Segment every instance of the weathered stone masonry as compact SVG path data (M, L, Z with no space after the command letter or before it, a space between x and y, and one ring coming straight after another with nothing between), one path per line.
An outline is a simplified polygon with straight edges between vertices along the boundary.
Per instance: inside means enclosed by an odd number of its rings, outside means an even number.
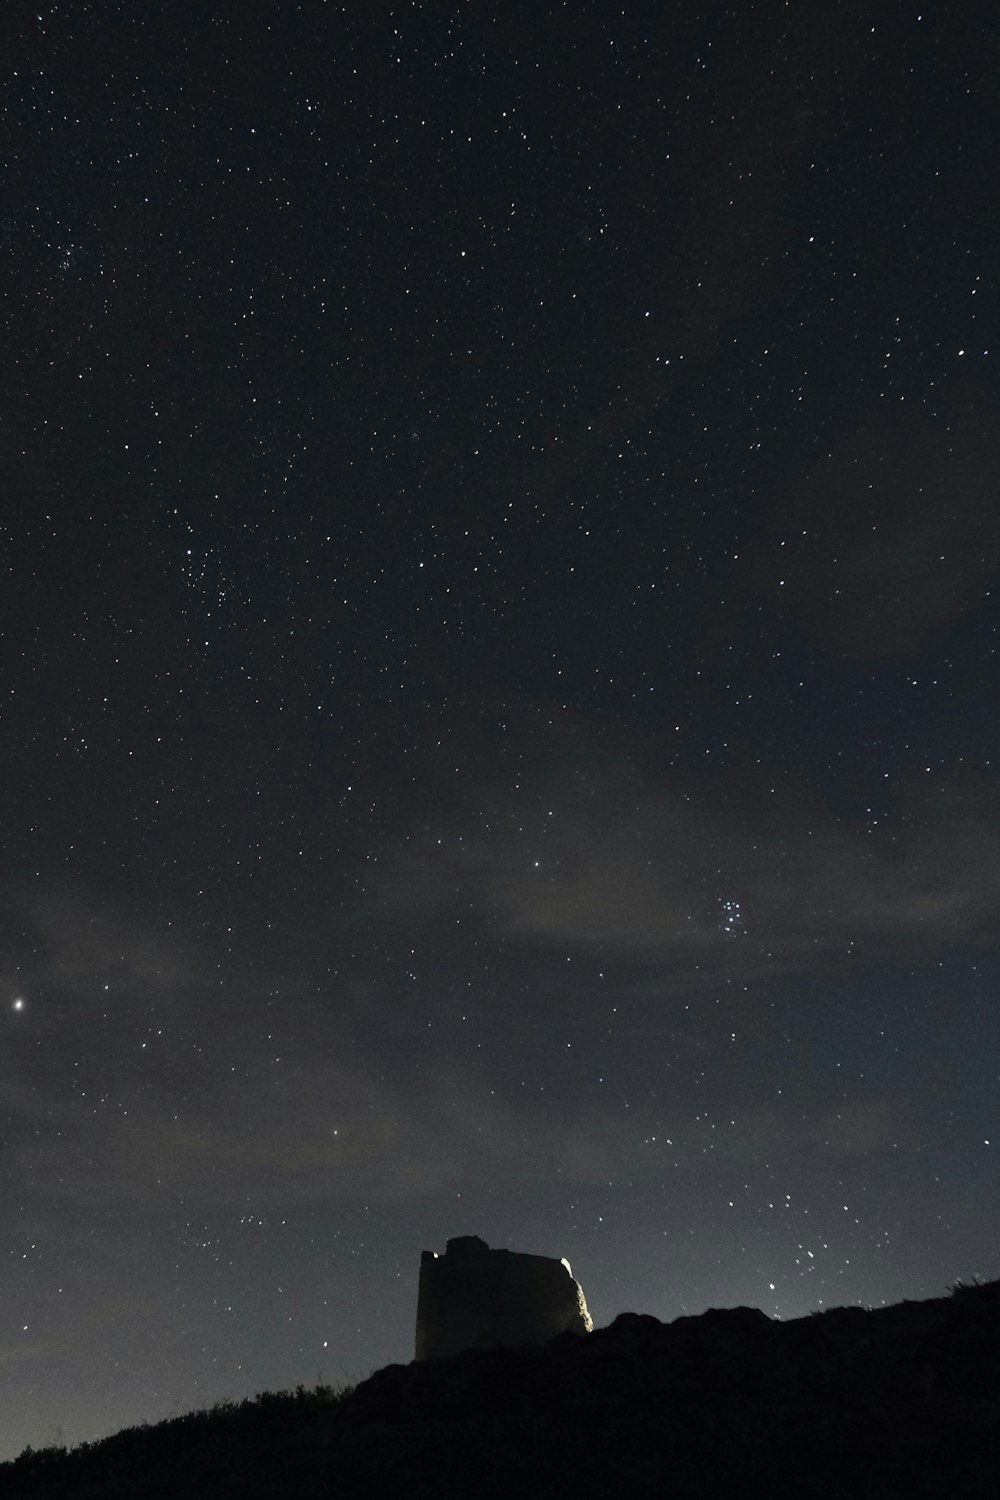
M426 1251L421 1256L416 1333L416 1360L448 1356L467 1349L543 1342L563 1332L589 1333L593 1326L583 1293L566 1260L491 1248L477 1236L449 1239L444 1255Z

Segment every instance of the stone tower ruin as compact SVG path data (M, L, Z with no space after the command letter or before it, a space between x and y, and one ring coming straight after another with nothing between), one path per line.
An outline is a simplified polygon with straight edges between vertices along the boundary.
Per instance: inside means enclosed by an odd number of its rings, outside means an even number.
M479 1236L468 1236L448 1240L444 1255L426 1251L421 1254L415 1350L416 1360L453 1355L467 1349L543 1342L563 1332L589 1333L593 1326L582 1289L573 1278L568 1261L489 1247Z

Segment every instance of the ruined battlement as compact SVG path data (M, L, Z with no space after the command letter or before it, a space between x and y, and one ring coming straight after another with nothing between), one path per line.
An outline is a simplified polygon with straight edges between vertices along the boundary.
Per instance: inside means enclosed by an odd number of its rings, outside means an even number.
M568 1260L490 1248L478 1235L449 1239L443 1256L429 1250L421 1254L415 1356L417 1360L453 1355L467 1349L544 1342L562 1332L590 1333L593 1326L581 1286L573 1278Z

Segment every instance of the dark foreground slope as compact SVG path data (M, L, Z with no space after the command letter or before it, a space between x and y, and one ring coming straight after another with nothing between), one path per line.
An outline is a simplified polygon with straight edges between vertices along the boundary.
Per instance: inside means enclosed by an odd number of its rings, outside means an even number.
M683 1497L734 1496L756 1491L779 1497L993 1497L1000 1493L1000 1286L961 1288L950 1297L874 1310L846 1308L787 1323L773 1322L754 1309L715 1310L664 1326L652 1317L628 1314L586 1338L563 1336L542 1347L474 1352L418 1365L387 1367L337 1403L305 1392L128 1432L66 1455L28 1455L0 1468L0 1500L139 1500L143 1497L277 1497L286 1500L332 1497L576 1497L600 1494Z

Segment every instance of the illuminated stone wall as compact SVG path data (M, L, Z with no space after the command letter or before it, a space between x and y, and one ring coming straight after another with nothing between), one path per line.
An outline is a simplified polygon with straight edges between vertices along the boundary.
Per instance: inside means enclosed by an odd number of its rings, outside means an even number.
M421 1256L416 1335L416 1359L453 1355L466 1349L543 1342L562 1332L588 1333L593 1327L582 1290L565 1260L490 1248L481 1238L471 1236L448 1240L444 1255L425 1251Z

